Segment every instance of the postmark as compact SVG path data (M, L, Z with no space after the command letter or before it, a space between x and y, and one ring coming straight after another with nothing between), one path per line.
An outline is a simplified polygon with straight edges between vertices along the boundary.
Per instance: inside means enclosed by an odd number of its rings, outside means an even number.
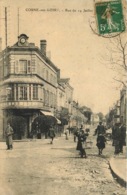
M100 2L96 3L95 6L96 17L98 32L101 35L112 34L116 33L120 33L124 31L125 31L125 25L123 12L121 0L114 0L116 1Z

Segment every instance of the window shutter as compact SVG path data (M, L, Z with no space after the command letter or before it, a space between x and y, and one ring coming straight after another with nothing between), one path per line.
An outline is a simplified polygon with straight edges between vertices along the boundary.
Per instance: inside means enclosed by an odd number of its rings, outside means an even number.
M27 68L27 72L29 73L33 72L31 70L31 62L32 61L28 60Z
M18 73L18 61L15 61L15 73Z

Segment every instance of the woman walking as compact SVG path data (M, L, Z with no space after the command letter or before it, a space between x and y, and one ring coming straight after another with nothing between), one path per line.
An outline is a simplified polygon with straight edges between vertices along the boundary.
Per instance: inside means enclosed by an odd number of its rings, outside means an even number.
M96 146L98 147L98 154L101 155L104 148L105 148L105 144L106 140L103 134L99 134L97 138L97 142Z
M53 144L53 141L55 136L55 132L53 127L52 125L49 129L49 136L51 139L50 145L51 144Z
M84 132L85 131L81 130L78 135L78 139L76 151L77 150L81 151L80 152L81 158L85 157L86 158L87 157L86 154L84 146L83 147L85 140L86 142L86 137Z

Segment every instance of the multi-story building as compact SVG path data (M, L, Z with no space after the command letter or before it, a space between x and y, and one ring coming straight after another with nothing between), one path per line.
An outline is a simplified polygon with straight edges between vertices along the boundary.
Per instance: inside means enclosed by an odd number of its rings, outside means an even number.
M82 113L78 103L74 101L73 100L72 109L72 113L71 122L70 126L74 126L81 127L82 124L83 126L84 122L85 124L87 120L83 113Z
M11 47L7 47L5 50L1 52L0 57L0 76L2 96L1 95L2 101L1 103L2 107L4 116L3 118L4 120L2 129L5 129L5 126L9 117L16 116L21 116L25 118L26 124L26 131L25 133L27 137L31 129L31 124L35 117L36 117L41 113L43 114L44 111L55 112L57 105L57 89L58 85L57 81L60 71L51 61L46 55L46 41L41 39L40 44L40 49L33 43L28 43L28 36L22 33L18 38L18 42Z
M65 123L68 123L70 120L72 113L72 109L73 93L73 89L70 84L69 81L71 79L67 78L59 78L58 81L58 85L60 90L61 90L60 94L62 95L61 98L60 104L61 106L59 108L59 112L62 114L60 114L62 119L64 119ZM62 92L63 89L65 93ZM64 101L61 100L63 99Z
M114 108L114 113L113 124L121 122L120 121L120 100L118 100L115 105Z
M126 100L127 102L126 95L126 87L124 86L122 90L120 92L120 114L121 122L124 122L126 125L126 119L127 107Z

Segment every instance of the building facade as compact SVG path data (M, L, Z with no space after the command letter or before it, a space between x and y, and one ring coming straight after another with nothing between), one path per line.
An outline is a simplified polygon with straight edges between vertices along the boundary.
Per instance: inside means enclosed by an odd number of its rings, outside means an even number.
M40 44L40 48L36 47L35 44L28 42L28 36L22 33L18 38L17 43L11 47L7 47L4 51L1 52L0 65L0 71L1 93L1 106L2 110L0 114L3 116L1 123L3 124L2 129L5 129L8 119L13 116L20 116L24 118L26 122L25 133L24 137L28 137L29 133L31 130L31 124L34 119L45 111L52 112L52 113L56 110L57 106L57 98L58 76L60 71L46 56L46 41L41 39Z
M126 101L127 101L126 91L126 87L124 86L120 92L120 113L121 123L122 121L125 125L126 123L126 118L127 120L126 116L127 110L127 105Z

